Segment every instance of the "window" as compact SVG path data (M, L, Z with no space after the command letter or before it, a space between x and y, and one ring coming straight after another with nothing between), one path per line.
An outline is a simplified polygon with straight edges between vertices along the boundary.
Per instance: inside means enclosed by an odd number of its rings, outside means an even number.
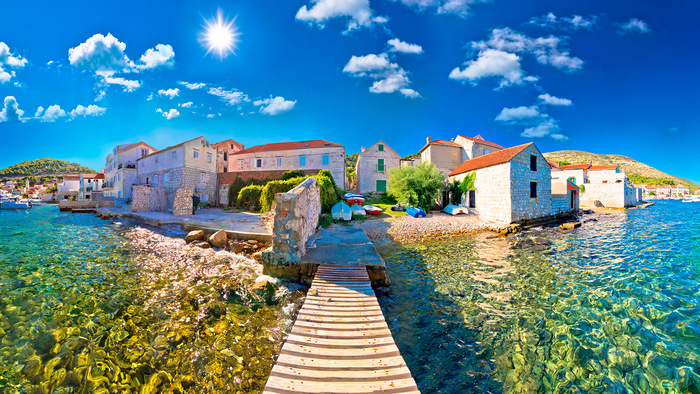
M149 183L149 177L146 177L146 185L150 184Z
M223 154L223 160L226 161L228 160L228 154L229 153L225 152Z
M282 167L283 163L283 158L281 157L277 157L276 160L276 166L278 167Z
M489 150L488 149L484 149L484 155L489 154Z
M171 153L171 154L173 157L176 156L176 150L172 150Z
M384 146L383 144L379 144L378 146L378 150L379 152L383 152L384 150Z
M141 155L142 157L148 155L149 151L148 153L148 149L141 149Z
M223 170L224 173L228 172L227 171L227 167L224 167Z
M537 182L530 182L530 198L537 198Z
M200 172L200 182L206 182L206 173L202 172L201 174Z
M159 158L157 155L155 158L155 163L158 163L159 162Z
M377 167L377 171L380 172L381 172L385 171L384 160L385 159L378 159Z
M192 158L193 156L195 160L199 160L199 151L197 149L193 149L195 150L192 150Z
M535 155L531 155L530 158L530 170L533 171L537 171L537 156Z
M301 167L305 167L306 165L306 157L304 156L299 156L299 166Z
M209 152L207 155L207 162L210 163L212 162L212 156Z
M263 166L263 159L261 158L257 158L259 159L255 159L255 167L258 168L262 168Z
M121 173L119 173L117 177L118 177L118 180L121 180Z
M329 155L327 154L323 155L322 156L322 165L327 166L329 163Z
M232 144L230 144L230 148L233 149L234 149L234 145Z
M167 172L163 174L163 180L164 184L170 183L169 182L169 172Z
M376 192L386 193L386 180L376 180Z
M158 175L154 175L153 180L154 185L158 185L159 177Z

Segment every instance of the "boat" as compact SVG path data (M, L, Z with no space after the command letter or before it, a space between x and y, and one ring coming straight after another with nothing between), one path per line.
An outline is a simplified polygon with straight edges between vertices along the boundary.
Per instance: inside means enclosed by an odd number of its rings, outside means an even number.
M393 211L405 211L406 209L402 204L398 203L394 205L390 208Z
M341 194L341 199L345 200L346 203L351 206L354 205L363 205L365 201L365 197L363 195L354 193L346 193L342 195Z
M333 206L331 210L333 219L350 221L352 218L352 209L345 202L341 201Z
M32 204L28 202L21 202L16 198L10 198L6 199L0 200L0 209L28 209L32 208Z
M366 216L366 212L362 205L353 205L351 206L352 214L355 215L362 216Z
M700 202L700 199L696 199L692 198L690 199L684 199L680 202L685 203Z
M406 209L406 213L410 216L416 218L421 217L425 217L427 216L425 212L422 208L418 207L409 207L407 208Z
M377 215L381 213L382 211L382 209L378 207L370 205L364 205L363 207L368 215Z
M461 213L465 214L469 214L469 212L468 208L452 204L448 204L443 210L445 212L453 216Z

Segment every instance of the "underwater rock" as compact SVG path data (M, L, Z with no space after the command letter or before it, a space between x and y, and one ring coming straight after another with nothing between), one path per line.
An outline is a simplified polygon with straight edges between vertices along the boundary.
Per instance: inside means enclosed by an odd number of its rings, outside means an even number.
M572 230L581 226L581 222L566 222L568 223L563 223L558 227L562 230L568 231Z
M223 248L227 245L228 241L227 233L223 230L219 230L210 236L208 240L210 244L214 247L219 248Z
M31 376L36 375L41 368L41 361L39 357L38 356L34 356L28 360L25 364L22 370L22 373L26 376Z
M235 253L240 253L243 251L245 244L241 242L237 241L231 241L228 248L230 252Z
M198 241L204 239L205 235L204 231L200 230L196 230L189 232L185 238L185 242L189 244L190 243L194 241Z

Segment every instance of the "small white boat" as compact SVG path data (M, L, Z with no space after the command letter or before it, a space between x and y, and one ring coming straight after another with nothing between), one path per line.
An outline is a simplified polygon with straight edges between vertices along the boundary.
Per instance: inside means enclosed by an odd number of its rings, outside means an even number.
M700 199L685 199L680 202L685 203L689 203L696 202L700 202Z
M382 209L378 207L370 205L364 205L363 207L368 215L377 215L381 213L382 211Z
M366 216L366 212L363 206L361 205L352 205L351 207L353 216L354 215L361 216Z
M442 210L445 212L453 216L461 213L465 214L469 214L469 212L468 208L451 204L449 204Z
M6 199L0 200L0 209L30 209L32 206L32 204L28 202L21 202L16 198L9 198L11 199Z
M340 220L350 221L352 218L352 209L345 202L341 201L333 206L331 210L333 219Z

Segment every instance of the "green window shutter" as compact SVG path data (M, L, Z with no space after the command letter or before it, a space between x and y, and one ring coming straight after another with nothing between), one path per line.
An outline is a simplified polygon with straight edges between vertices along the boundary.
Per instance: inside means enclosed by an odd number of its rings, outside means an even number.
M383 171L385 170L384 163L384 159L378 159L377 170L378 171Z
M384 146L383 144L379 144L378 147L378 151L380 151L380 152L384 151Z
M379 192L385 193L386 191L386 180L376 180L376 191Z

